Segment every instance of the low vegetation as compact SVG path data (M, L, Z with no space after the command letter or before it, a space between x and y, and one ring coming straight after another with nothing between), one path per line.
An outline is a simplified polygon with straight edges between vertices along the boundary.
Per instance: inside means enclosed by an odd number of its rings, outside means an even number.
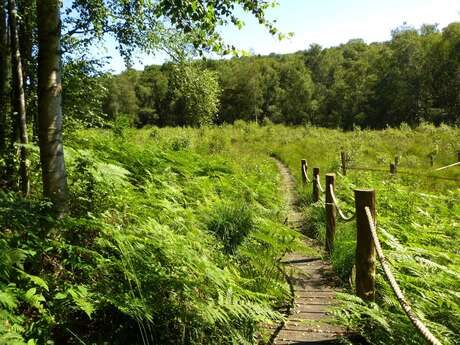
M268 156L258 155L258 159L238 149L230 151L214 130L156 129L137 131L120 127L113 131L85 131L70 138L66 152L69 175L70 203L70 216L58 220L51 216L50 205L35 194L27 202L13 193L1 192L1 224L4 235L1 241L0 344L43 343L70 344L93 343L127 344L139 343L203 344L254 343L259 323L279 320L282 316L277 310L289 301L289 291L279 264L279 258L298 244L298 235L283 225L284 207L275 163Z
M304 188L300 182L300 160L305 157L311 166L319 166L322 172L337 172L336 190L342 206L350 215L354 210L353 188L375 188L377 199L377 216L378 232L385 253L397 280L416 313L443 344L458 344L460 340L460 262L459 258L460 238L460 169L456 167L435 173L434 168L455 162L457 158L459 129L443 126L436 128L425 124L414 129L404 126L399 129L388 129L381 131L369 131L357 130L346 133L334 130L306 128L290 129L278 128L277 137L286 140L284 145L277 145L273 152L288 164L297 178L299 191L302 195L305 218L305 227L310 236L315 236L323 244L325 237L325 215L322 203L311 204L311 184ZM338 221L337 236L331 258L333 266L351 292L341 296L345 303L336 311L343 322L361 333L373 344L420 344L425 342L416 332L399 305L378 264L376 303L366 303L353 295L354 279L354 261L356 241L355 222L345 223ZM396 155L400 157L399 171L413 174L391 176L386 172L368 172L349 170L346 177L340 174L340 151L347 151L350 157L349 165L387 170ZM430 166L429 155L435 155L435 167ZM437 179L437 177L454 177L457 181Z
M69 134L66 155L69 174L70 215L61 219L52 218L51 205L37 193L26 200L11 192L1 192L1 224L4 235L1 241L0 343L10 344L37 343L149 343L200 344L255 343L260 323L281 320L280 308L290 302L289 291L278 260L287 250L302 250L300 236L283 225L285 213L279 178L272 156L276 156L287 164L298 181L307 234L324 240L324 212L321 204L311 204L310 189L300 185L300 158L306 158L310 166L320 166L322 173L339 171L339 151L349 152L350 165L386 168L396 155L400 156L399 170L419 174L431 174L429 155L435 155L435 166L446 165L456 160L458 129L445 126L437 128L425 124L414 129L407 126L380 131L356 130L352 132L306 127L291 128L266 122L264 126L238 121L233 125L219 127L130 129L118 122L112 130L85 130ZM346 177L338 175L337 192L345 211L353 211L353 187L372 187L377 189L378 231L386 253L398 280L416 312L444 344L457 344L459 340L460 265L458 249L460 244L460 193L458 182L425 177L349 170ZM377 278L378 297L375 304L365 303L353 295L355 230L353 223L339 223L331 262L350 293L341 295L345 303L337 312L342 321L376 344L419 344L421 340L402 311L380 271ZM437 176L460 178L460 171L455 168L432 174ZM38 152L32 149L31 164L38 164Z

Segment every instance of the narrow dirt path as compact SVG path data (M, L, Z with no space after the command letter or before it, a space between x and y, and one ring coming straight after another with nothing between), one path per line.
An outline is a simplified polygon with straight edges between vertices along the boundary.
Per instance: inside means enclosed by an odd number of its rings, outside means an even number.
M339 344L339 340L348 334L347 329L333 323L333 317L330 312L332 306L339 302L334 297L339 290L339 282L332 270L330 265L319 257L308 256L298 253L292 253L284 256L283 263L287 265L288 278L293 289L294 295L294 307L287 321L276 336L273 344L282 345L294 344L298 345L307 344ZM302 225L302 215L298 207L298 198L295 188L295 182L289 170L284 164L277 160L277 164L281 174L284 192L289 209L287 222L290 227L300 230ZM313 241L306 244L314 246Z

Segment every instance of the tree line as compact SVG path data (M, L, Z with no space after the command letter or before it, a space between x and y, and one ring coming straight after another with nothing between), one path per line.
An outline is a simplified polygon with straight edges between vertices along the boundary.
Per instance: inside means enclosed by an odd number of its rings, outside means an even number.
M307 50L285 55L253 56L219 60L196 61L188 64L184 68L172 63L147 67L142 71L128 70L116 76L106 77L105 84L108 91L103 103L103 112L113 119L122 113L139 126L150 125L166 126L183 125L198 125L203 122L220 123L231 123L238 119L261 122L266 119L273 122L297 125L307 123L315 125L349 130L356 126L371 128L383 128L387 126L396 126L404 122L414 126L421 122L460 124L460 23L453 23L441 30L435 25L424 25L418 29L406 25L393 30L391 41L367 44L362 39L353 39L345 44L329 48L323 48L317 44L312 44Z

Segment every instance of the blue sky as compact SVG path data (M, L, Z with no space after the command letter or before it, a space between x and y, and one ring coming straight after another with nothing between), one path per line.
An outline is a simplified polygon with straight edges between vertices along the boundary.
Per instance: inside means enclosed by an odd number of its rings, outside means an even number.
M234 44L237 48L253 52L257 54L282 53L287 53L305 49L312 43L318 43L325 47L336 45L344 43L353 38L362 38L367 42L384 41L389 39L391 35L391 30L405 23L417 27L424 23L438 23L441 28L454 21L460 21L460 0L342 0L279 0L280 5L268 12L268 17L277 20L277 27L283 32L294 32L294 37L280 42L270 34L253 19L249 15L241 14L247 25L241 30L230 27L223 27L220 31L228 43ZM123 70L124 65L116 50L113 42L107 40L105 50L99 50L100 54L113 56L108 67L116 72ZM164 62L167 57L161 54L154 56L140 55L135 61L135 68L140 69L145 65Z

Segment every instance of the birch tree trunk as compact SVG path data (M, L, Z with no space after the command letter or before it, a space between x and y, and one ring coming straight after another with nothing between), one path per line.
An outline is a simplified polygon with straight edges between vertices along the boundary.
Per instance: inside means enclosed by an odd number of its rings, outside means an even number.
M28 88L30 87L32 79L32 71L31 73L33 50L34 26L35 22L34 21L35 15L33 12L33 0L16 0L17 9L20 14L21 18L21 25L19 25L19 29L18 33L19 39L19 44L21 55L22 62L23 76L25 86L26 100L29 92Z
M38 35L39 46L38 61L38 121L40 154L44 195L51 199L59 216L63 216L67 211L67 181L62 138L62 91L60 61L60 37L61 33L60 12L60 0L37 0Z
M22 66L26 104L29 127L29 141L38 143L38 125L36 104L31 97L36 92L37 86L37 77L35 71L36 60L34 62L33 52L34 44L36 37L36 0L16 0L17 9L21 19L21 25L19 25L19 45L21 54Z
M9 25L11 36L12 68L13 80L13 120L13 126L17 126L18 130L19 142L22 145L28 144L28 138L26 116L26 106L24 89L24 85L21 56L19 45L19 39L17 21L17 10L15 0L8 0L8 9ZM27 197L30 193L30 184L28 171L27 150L24 146L20 146L19 151L20 171L20 188L23 195Z

